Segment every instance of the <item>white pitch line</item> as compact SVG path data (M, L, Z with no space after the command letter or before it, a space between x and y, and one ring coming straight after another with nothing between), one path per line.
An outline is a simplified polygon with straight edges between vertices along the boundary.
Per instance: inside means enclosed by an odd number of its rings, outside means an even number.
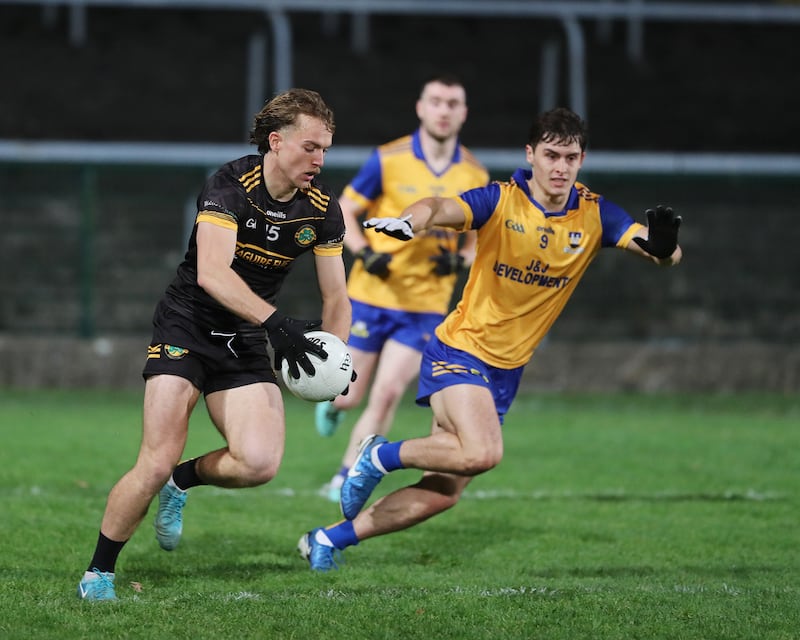
M728 501L761 502L787 499L787 494L771 491L758 491L754 489L728 489L720 491L683 491L669 490L653 492L632 492L620 489L594 490L596 491L544 490L521 491L513 489L488 489L482 490L465 491L462 498L466 500L523 500L544 501L557 500L618 501L688 502L695 501L723 502ZM273 496L288 498L327 497L318 490L304 489L295 489L287 487L273 488L267 486L261 489L262 493ZM217 488L209 488L213 495L244 496L252 494Z

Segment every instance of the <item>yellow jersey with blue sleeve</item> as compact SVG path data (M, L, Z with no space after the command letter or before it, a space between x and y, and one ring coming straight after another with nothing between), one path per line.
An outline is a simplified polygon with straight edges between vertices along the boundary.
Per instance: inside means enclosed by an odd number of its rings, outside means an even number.
M421 198L433 196L450 197L487 184L489 178L486 170L465 146L457 144L451 163L444 171L436 173L425 160L418 130L412 134L377 147L342 194L366 208L367 217L398 217L404 209ZM385 278L368 273L360 260L355 261L348 277L348 293L351 299L375 306L411 312L430 312L443 314L447 312L457 275L439 276L435 274L429 257L440 254L442 248L455 253L458 248L458 234L452 230L436 229L405 242L371 231L366 234L370 246L375 252L391 254L390 274Z
M549 214L533 198L527 185L533 173L529 170L518 169L509 182L495 182L485 187L463 193L459 199L467 218L465 229L472 228L478 231L478 251L460 301L435 332L440 340L451 347L465 351L498 368L511 369L525 365L564 307L591 261L603 247L625 247L642 225L634 221L625 210L577 182L573 187L564 211Z

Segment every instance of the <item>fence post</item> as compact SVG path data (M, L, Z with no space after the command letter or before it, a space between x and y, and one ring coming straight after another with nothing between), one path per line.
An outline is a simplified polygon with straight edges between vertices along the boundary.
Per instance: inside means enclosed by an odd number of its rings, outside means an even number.
M78 333L81 338L91 338L95 334L94 311L94 302L95 294L94 287L95 237L96 233L95 224L95 214L96 171L92 165L85 165L81 168L80 179L81 188L80 199L80 213L78 246L79 250L78 262L79 282L79 322Z

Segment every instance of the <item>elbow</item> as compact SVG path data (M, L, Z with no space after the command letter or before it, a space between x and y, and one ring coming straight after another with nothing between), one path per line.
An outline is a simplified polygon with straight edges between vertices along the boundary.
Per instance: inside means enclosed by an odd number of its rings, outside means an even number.
M213 274L207 270L198 268L197 275L197 284L208 293L211 295L215 288L216 278L214 278Z

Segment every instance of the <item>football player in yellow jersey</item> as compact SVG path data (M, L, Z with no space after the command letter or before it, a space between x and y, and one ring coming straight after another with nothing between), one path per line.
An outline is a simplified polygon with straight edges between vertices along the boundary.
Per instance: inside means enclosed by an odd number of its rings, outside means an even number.
M583 121L568 109L559 108L540 115L533 123L525 150L530 170L518 169L508 183L495 183L452 198L425 198L407 208L400 217L368 219L363 225L402 240L434 227L478 231L477 253L459 304L439 327L423 352L417 402L433 409L432 435L393 443L377 434L363 440L356 460L341 489L340 503L345 520L329 527L313 529L301 538L298 548L313 570L325 571L336 567L335 553L362 540L413 526L455 505L471 478L496 466L503 456L502 421L516 394L524 366L565 305L592 259L605 247L622 249L660 265L676 265L682 256L677 237L681 219L663 205L646 212L648 227L635 222L624 210L576 181L585 156L586 133ZM393 492L361 511L383 475L399 468L422 469L422 478L415 484Z
M299 377L299 368L315 372L307 353L325 354L303 332L315 324L288 317L275 307L277 296L297 257L312 251L322 298L322 328L345 339L351 321L343 258L344 221L334 194L317 180L334 132L333 114L317 92L293 88L272 98L256 116L250 141L258 146L258 152L226 163L208 178L197 200L197 215L183 262L155 309L152 340L147 351L141 448L133 467L118 481L109 494L93 556L78 585L78 597L90 601L115 600L115 566L119 553L143 520L154 497L159 496L154 532L162 549L171 550L180 542L187 490L202 484L233 488L259 486L276 475L284 452L285 410L274 369L285 359L294 377ZM210 418L225 441L222 447L178 464L187 443L190 417L203 393ZM273 363L268 355L267 340L275 351Z
M373 378L365 408L354 425L339 470L322 490L331 500L339 502L339 488L356 456L359 442L372 432L387 435L403 393L418 373L422 350L449 309L458 270L472 263L476 233L470 232L460 248L458 232L446 228L428 229L407 243L383 234L363 233L358 219L365 214L371 218L395 217L420 197L451 196L488 183L488 173L459 141L459 134L468 114L464 87L455 77L440 75L425 81L415 107L420 124L416 132L377 147L339 198L346 225L345 245L356 257L348 278L348 293L353 306L353 320L348 344L359 376L347 395L316 406L316 425L320 435L332 436L346 410L359 406Z

